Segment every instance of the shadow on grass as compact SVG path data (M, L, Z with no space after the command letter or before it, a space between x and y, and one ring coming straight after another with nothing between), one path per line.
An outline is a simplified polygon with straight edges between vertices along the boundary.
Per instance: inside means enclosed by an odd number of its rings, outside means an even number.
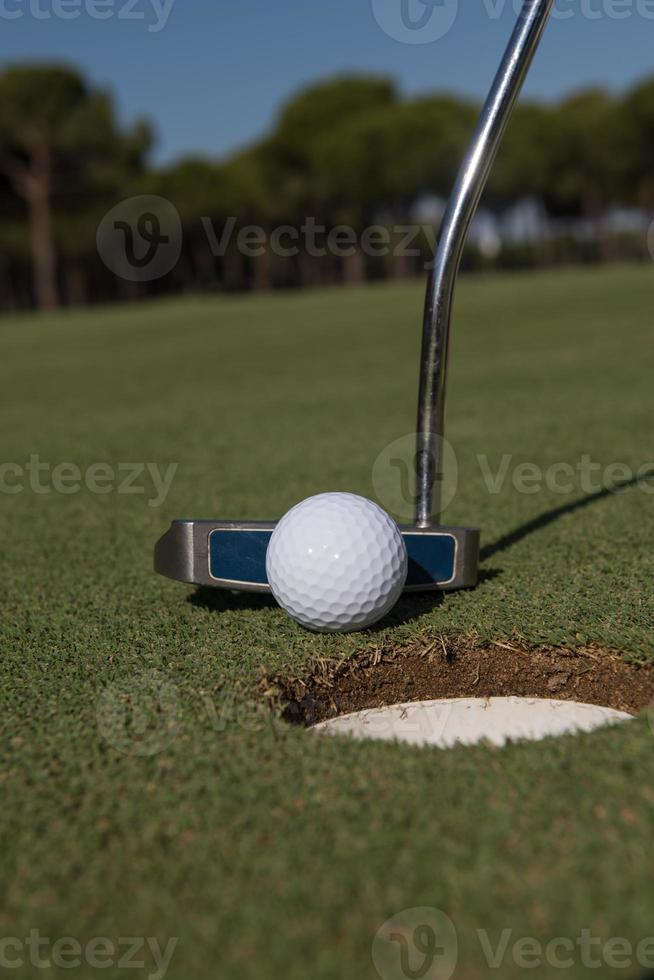
M393 610L378 623L369 628L366 632L374 633L379 632L391 627L411 622L432 611L442 605L446 598L446 592L437 592L411 593L406 593L401 596ZM500 575L501 571L497 569L486 569L479 572L477 588Z
M622 493L635 486L646 483L654 477L654 468L643 474L601 489L572 502L562 505L534 518L502 537L497 541L482 548L480 554L480 561L484 561L508 549L533 533L546 527L560 518L583 509L608 497Z
M272 595L255 593L235 592L207 587L200 587L188 597L187 601L192 605L218 613L243 610L254 611L279 607ZM365 632L376 633L388 628L413 621L443 602L444 594L439 592L428 594L407 595L400 598L393 610L378 623L368 628Z
M187 601L194 606L218 613L229 611L248 610L254 611L279 607L271 594L237 592L207 587L200 587L188 597ZM376 633L411 622L441 605L445 599L445 593L436 591L429 593L409 593L402 596L391 611L382 620L368 628L365 632ZM501 573L496 568L480 571L479 584L488 582Z
M269 608L276 608L277 604L272 595L248 592L238 592L208 587L200 587L186 599L191 605L217 612L240 610L257 610Z

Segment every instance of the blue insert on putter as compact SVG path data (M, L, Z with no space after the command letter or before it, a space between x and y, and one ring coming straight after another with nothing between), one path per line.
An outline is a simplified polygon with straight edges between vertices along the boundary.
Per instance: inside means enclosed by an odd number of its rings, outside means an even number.
M157 544L155 551L155 568L162 574L181 581L200 585L256 592L270 592L266 572L266 552L275 522L223 522L179 520L174 522ZM475 528L419 527L401 527L409 558L406 591L447 590L476 585L480 533Z

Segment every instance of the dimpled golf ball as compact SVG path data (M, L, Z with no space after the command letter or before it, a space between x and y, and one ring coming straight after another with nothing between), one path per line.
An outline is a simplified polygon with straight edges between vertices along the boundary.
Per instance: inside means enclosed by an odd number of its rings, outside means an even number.
M307 628L319 632L349 632L364 629L382 618L395 604L403 589L407 574L408 561L405 543L396 524L382 508L365 498L347 493L325 493L307 499L293 507L277 524L268 546L266 564L268 579L275 599L294 619Z

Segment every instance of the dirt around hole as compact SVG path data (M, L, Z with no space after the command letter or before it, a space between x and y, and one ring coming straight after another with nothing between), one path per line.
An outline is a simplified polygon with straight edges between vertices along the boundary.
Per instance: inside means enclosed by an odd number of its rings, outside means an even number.
M614 653L595 648L573 649L548 647L528 648L512 642L499 642L483 645L461 638L454 641L440 638L430 643L367 652L338 664L322 660L303 678L268 677L265 683L268 694L273 690L282 702L284 719L296 724L308 726L335 716L374 707L441 698L511 696L551 698L599 705L636 714L654 704L654 668L626 662Z

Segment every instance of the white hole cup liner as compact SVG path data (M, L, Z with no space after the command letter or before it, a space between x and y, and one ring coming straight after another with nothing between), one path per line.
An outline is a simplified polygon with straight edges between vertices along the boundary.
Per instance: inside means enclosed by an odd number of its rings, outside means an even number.
M445 699L407 703L362 711L337 717L317 724L310 729L316 732L351 736L360 739L396 740L417 746L451 747L457 744L469 745L485 742L501 747L508 741L535 740L572 733L589 732L600 727L631 720L631 714L604 707L562 700L512 697Z

